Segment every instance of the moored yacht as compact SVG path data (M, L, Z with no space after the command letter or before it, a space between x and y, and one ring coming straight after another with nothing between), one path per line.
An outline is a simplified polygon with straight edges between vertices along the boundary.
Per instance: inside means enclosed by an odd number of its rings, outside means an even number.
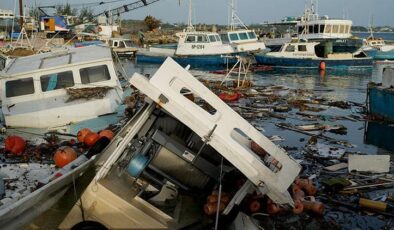
M297 39L320 42L323 47L325 42L331 42L335 53L344 52L353 53L358 51L363 45L362 39L356 38L351 34L352 20L330 18L327 16L322 16L320 17L316 11L316 1L311 0L310 5L305 8L303 16L284 21L278 24L293 25L295 28L296 36L288 36L287 40L281 39L282 42L289 42L292 40ZM278 44L276 39L263 38L268 48L277 49L284 43Z
M324 62L325 67L329 68L342 67L372 67L372 58L366 56L363 52L353 53L337 53L333 52L332 47L328 46L322 48L319 42L292 42L290 43L285 43L279 51L269 53L262 55L256 55L256 62L259 64L288 67L300 67L321 68L321 63Z

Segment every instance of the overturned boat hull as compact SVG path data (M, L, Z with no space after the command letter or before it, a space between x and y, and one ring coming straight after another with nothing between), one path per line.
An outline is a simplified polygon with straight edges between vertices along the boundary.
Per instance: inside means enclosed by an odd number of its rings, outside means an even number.
M235 205L239 205L249 191L258 191L270 197L273 201L283 204L291 204L292 200L287 190L301 170L300 165L290 158L283 149L273 143L246 121L187 71L169 58L151 79L136 73L129 82L147 96L146 102L139 111L121 130L96 162L100 167L94 179L82 195L80 201L72 209L58 228L69 229L84 221L94 221L112 229L183 229L193 226L201 226L204 230L205 207L200 197L217 189L216 185L228 172L230 182L235 182L232 172L247 180L234 196L223 211L227 215ZM263 154L276 160L275 165L256 153L252 146L260 146ZM184 92L191 92L199 101L186 97ZM84 220L81 215L81 202L83 206ZM152 197L151 191L156 191ZM205 103L200 104L201 99Z

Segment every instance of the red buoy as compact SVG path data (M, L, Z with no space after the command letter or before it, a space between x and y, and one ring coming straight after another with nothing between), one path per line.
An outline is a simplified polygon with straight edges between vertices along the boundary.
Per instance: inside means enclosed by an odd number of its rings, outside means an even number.
M100 138L99 134L95 133L91 132L93 133L89 133L85 136L84 141L85 145L89 147L93 146Z
M73 161L77 158L77 154L75 150L72 148L68 146L63 146L59 148L58 149L54 155L54 160L57 167L62 168L66 165Z
M6 138L5 143L5 150L10 152L14 154L19 156L20 155L23 153L26 147L26 142L22 137L18 136L10 136Z
M106 137L110 140L114 137L114 133L110 130L103 130L99 132L99 136L101 137L105 136Z
M86 128L82 129L77 133L77 138L79 142L84 142L84 140L87 134L92 133L92 131L90 129Z
M326 63L323 61L321 61L319 65L319 69L321 70L325 70L326 68Z

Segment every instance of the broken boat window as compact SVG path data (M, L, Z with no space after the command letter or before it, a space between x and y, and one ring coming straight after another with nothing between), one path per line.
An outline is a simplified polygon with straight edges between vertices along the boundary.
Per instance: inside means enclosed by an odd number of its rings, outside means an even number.
M42 92L50 91L58 89L61 89L74 86L73 74L72 71L65 71L67 72L55 73L47 75L44 75L40 77L41 87Z
M244 132L238 128L234 128L231 133L231 137L243 147L246 151L255 153L260 159L263 164L273 172L275 173L279 172L282 168L282 164L272 156L262 147L254 141Z
M80 69L80 73L81 79L82 84L87 84L97 82L110 80L110 76L107 65L99 65L101 66L97 66L85 68Z
M6 97L12 97L21 96L25 95L34 94L34 85L33 78L25 78L23 79L13 80L11 81L7 81L5 85L6 91Z
M217 110L207 102L199 96L195 94L187 88L183 87L180 91L181 94L207 112L212 115L216 114Z

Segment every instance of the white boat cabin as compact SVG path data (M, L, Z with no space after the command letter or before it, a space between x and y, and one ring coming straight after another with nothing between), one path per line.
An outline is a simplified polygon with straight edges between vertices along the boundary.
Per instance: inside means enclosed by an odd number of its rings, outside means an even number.
M123 92L116 74L109 47L99 46L89 46L81 48L72 48L54 52L35 55L13 59L0 74L0 80L2 107L5 125L16 127L49 128L66 125L71 123L94 118L104 114L113 113L122 100ZM69 88L76 88L81 89L81 93L88 88L95 88L95 90L104 89L104 87L110 87L104 94L103 98L94 98L78 99L69 101L70 96L66 89ZM80 98L84 98L82 94Z
M394 45L390 45L386 44L385 40L381 38L370 37L365 40L365 46L364 50L375 49L380 50L378 51L386 52L392 50L394 50Z
M106 39L106 44L107 44L112 48L129 48L133 47L133 44L131 40L130 39L120 38L111 38L107 40Z
M258 40L258 38L256 34L253 30L244 29L240 30L236 30L224 32L220 33L221 40L226 44L230 44L234 47L236 51L243 52L245 52L262 51L266 49L264 42Z
M306 21L301 21L297 23L297 28L298 34L300 39L320 39L341 38L348 38L352 37L351 30L352 24L352 20L334 19L330 19L326 16L316 20Z
M290 43L285 43L278 52L271 52L265 55L277 57L300 58L317 58L317 56L315 50L315 46L319 44L318 42L294 42Z
M105 40L105 43L109 45L113 51L117 53L120 56L125 57L129 57L134 56L136 51L137 51L137 48L130 39L120 38L111 38L107 40Z
M221 39L218 33L212 32L188 31L184 31L186 32L181 32L176 34L179 38L178 44L177 48L175 52L176 55L212 55L229 54L234 53L233 48L228 44L224 44Z
M352 20L338 19L333 19L326 16L319 17L319 16L316 10L317 8L317 1L311 0L309 6L305 6L304 14L297 23L296 28L298 32L299 39L305 39L309 40L314 39L323 39L342 38L344 39L352 37L351 30L352 24Z
M291 42L289 43L285 43L278 52L271 52L266 54L267 56L276 57L290 58L313 59L319 59L323 58L336 59L351 59L357 56L360 57L366 57L361 53L334 53L328 49L325 49L325 47L320 47L320 42Z
M14 18L14 14L12 10L6 10L0 9L0 19L12 19Z

